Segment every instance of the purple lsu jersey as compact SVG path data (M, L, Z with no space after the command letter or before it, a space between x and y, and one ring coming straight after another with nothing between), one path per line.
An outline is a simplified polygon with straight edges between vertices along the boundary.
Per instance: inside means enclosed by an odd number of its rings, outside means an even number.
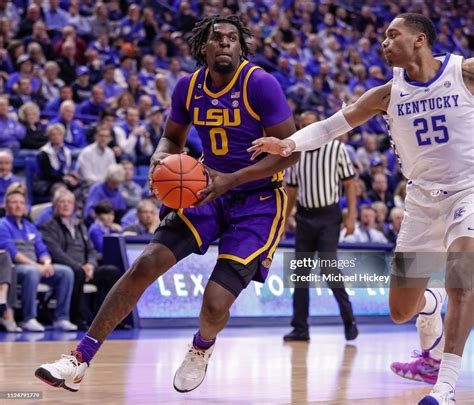
M208 68L202 68L182 79L178 83L174 92L170 119L181 124L193 123L200 137L203 147L204 163L211 168L221 172L230 173L252 165L255 161L250 160L251 154L246 150L251 146L253 141L265 135L264 128L283 122L291 116L291 111L277 81L270 75L257 66L253 65L247 61L243 61L237 70L232 79L224 88L218 89L213 88L209 76ZM241 185L238 189L255 189L283 179L284 172L280 172L271 177Z

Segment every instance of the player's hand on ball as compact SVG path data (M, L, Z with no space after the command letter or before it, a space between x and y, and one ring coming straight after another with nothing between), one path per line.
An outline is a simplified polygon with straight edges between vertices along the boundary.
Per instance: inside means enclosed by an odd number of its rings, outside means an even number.
M201 206L223 194L230 189L236 186L237 182L237 178L234 173L224 173L216 171L206 166L206 170L208 177L208 184L206 188L198 192L198 195L205 198L202 199L195 205L196 207Z
M152 156L150 160L150 167L148 173L149 186L149 190L152 191L152 175L157 165L161 164L162 161L167 157L171 155L170 153L159 152L155 152Z
M294 141L287 139L280 139L273 137L262 137L252 142L253 146L247 149L248 152L253 152L251 159L252 161L258 156L263 153L267 153L276 155L280 155L284 157L288 157L296 148Z

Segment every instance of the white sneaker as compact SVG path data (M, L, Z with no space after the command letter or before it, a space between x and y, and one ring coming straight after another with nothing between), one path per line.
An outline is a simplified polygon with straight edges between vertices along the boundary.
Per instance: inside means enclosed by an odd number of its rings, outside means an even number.
M74 331L78 330L78 326L72 323L68 320L58 320L60 321L55 321L53 325L55 329L63 331Z
M191 344L184 360L174 376L173 387L179 392L188 392L194 390L201 384L205 377L209 359L214 349L215 344L206 350L196 349L193 344Z
M417 405L456 405L455 396L455 390L443 391L438 392L433 389L430 394L424 397Z
M23 329L17 325L15 321L13 320L6 320L2 318L0 318L0 325L2 325L5 329L7 332L14 333L18 333L23 331Z
M24 331L35 332L44 332L45 330L44 326L39 323L34 317L26 322L21 323L21 327L22 327Z
M440 349L438 355L442 354L444 346L443 322L441 314L442 308L447 296L446 292L444 288L430 288L429 290L433 293L437 301L437 305L434 312L429 315L419 314L416 323L417 328L420 341L420 345L423 350L430 351L436 348Z
M44 382L55 387L61 387L74 392L78 391L82 380L88 367L87 362L80 361L82 357L78 359L75 352L72 352L71 355L62 355L61 358L53 363L47 363L40 366L35 372L35 376Z

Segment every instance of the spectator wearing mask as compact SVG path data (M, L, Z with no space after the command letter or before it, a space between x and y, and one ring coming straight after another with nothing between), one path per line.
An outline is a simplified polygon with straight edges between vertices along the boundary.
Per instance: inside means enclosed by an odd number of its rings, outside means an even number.
M69 266L74 272L74 285L71 302L70 319L82 330L87 330L86 312L83 288L85 283L91 283L98 287L99 296L98 304L100 305L108 292L120 276L119 270L112 266L98 266L98 256L88 235L87 227L75 216L75 197L71 192L65 189L61 189L55 193L53 199L54 217L41 226L41 232L45 243L51 255L53 262Z
M0 220L0 249L6 249L15 265L15 270L17 274L18 282L22 287L22 306L24 322L20 325L25 331L44 332L44 326L37 321L37 307L36 300L38 283L42 282L54 288L57 302L54 314L54 327L59 330L66 331L75 331L78 327L69 321L69 314L74 275L71 267L53 263L50 254L43 241L40 233L36 226L24 218L26 214L26 202L25 189L12 184L7 192L5 203L7 216Z

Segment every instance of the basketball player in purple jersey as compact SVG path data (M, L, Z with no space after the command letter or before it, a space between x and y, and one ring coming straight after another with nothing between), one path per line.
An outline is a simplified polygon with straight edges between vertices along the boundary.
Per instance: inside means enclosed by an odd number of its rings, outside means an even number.
M354 103L325 120L306 127L287 139L265 138L257 140L249 150L256 156L263 152L288 156L294 151L317 149L334 138L364 123L377 114L386 114L390 134L400 159L402 172L409 179L405 204L405 215L397 241L392 272L392 283L390 287L390 311L393 320L398 323L406 322L418 313L417 326L423 352L414 363L392 363L392 370L401 376L435 384L431 393L420 401L419 405L455 405L455 386L459 375L464 347L474 323L474 302L472 254L474 250L474 58L463 60L462 56L446 54L436 57L432 55L432 46L436 38L435 27L429 19L420 14L406 13L398 16L389 25L382 48L389 65L394 67L392 81L368 91ZM446 290L439 288L426 288L431 274L446 267ZM447 293L449 298L443 334L441 311Z
M255 140L265 135L283 139L295 131L292 113L277 81L270 75L246 60L248 49L245 40L252 35L236 16L222 17L208 17L196 25L190 42L193 55L202 68L178 81L172 97L172 109L162 138L152 159L150 173L167 155L182 153L190 125L195 126L202 140L205 164L209 169L210 182L197 207L167 212L149 245L109 293L88 332L71 355L63 355L60 360L40 366L34 375L50 385L76 391L93 357L110 332L129 314L146 288L179 261L192 253L204 254L212 241L219 239L218 259L204 292L199 329L195 335L183 362L174 376L174 388L180 392L189 392L202 384L217 335L225 326L229 318L229 309L242 290L253 280L263 282L267 276L272 258L284 229L287 197L282 184L284 169L297 161L298 157L267 156L256 162L251 160L247 150Z

